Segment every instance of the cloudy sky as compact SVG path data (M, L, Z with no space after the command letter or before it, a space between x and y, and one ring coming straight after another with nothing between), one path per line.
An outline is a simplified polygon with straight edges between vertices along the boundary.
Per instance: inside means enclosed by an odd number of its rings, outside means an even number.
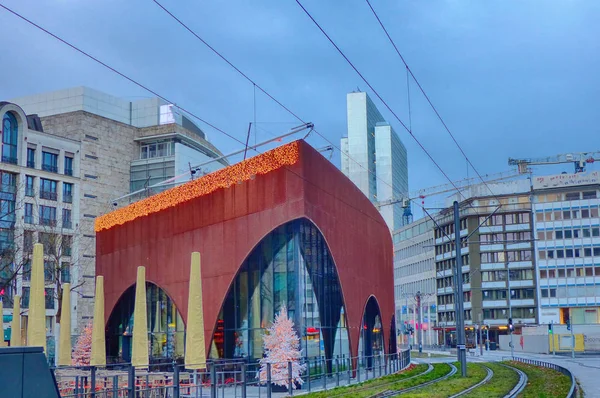
M573 151L600 150L598 119L600 115L600 1L446 0L371 0L408 63L476 168L483 174L508 170L507 158L545 156ZM4 4L132 77L243 141L254 112L254 87L175 22L151 0L0 0ZM346 128L345 94L358 88L368 91L366 86L293 0L227 1L160 0L164 5L269 92L304 119L315 123L316 129L337 145ZM69 87L86 85L114 95L135 99L151 95L0 8L0 100ZM302 0L304 5L403 120L408 123L406 72L364 0ZM411 88L412 124L414 134L453 180L475 175L413 84ZM377 99L369 93L409 150L410 191L447 182L414 141ZM298 122L261 93L255 94L259 141L284 132ZM210 139L225 153L240 149L240 144L202 124ZM328 144L313 133L308 139L316 148ZM332 160L339 166L339 153Z

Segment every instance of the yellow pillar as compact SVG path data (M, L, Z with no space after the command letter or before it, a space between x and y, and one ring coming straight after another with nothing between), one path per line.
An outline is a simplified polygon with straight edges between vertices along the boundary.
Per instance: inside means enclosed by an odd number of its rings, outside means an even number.
M148 355L149 347L148 341L147 318L146 288L145 271L145 267L139 266L137 270L136 291L135 298L133 334L132 339L132 365L136 367L145 368L148 366L149 359Z
M206 359L203 312L202 286L201 271L201 261L199 252L193 252L191 256L191 261L189 289L186 339L185 360L186 368L191 369L199 369L206 368Z
M90 366L102 366L106 365L106 351L105 340L104 317L104 289L103 276L96 276L96 285L94 309L94 314L92 334L92 343L90 361Z
M62 285L63 295L62 293L61 314L59 342L58 366L69 366L72 364L71 355L71 313L70 290L70 283L65 283Z
M45 352L46 348L45 312L44 281L44 270L43 245L39 243L34 244L32 268L31 269L30 294L28 321L27 346L41 346Z
M13 347L21 346L21 326L20 322L21 318L20 313L20 295L14 296L13 312L11 326L11 336L10 345Z

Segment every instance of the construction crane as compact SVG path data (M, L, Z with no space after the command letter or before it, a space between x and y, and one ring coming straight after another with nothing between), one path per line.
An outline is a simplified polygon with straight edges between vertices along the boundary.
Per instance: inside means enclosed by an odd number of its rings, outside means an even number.
M593 163L596 161L600 161L600 151L593 152L571 153L557 155L548 157L536 158L517 159L509 158L507 163L512 166L517 166L519 174L526 174L531 172L530 165L547 165L569 163L573 163L574 167L575 173L580 173L585 171L586 164Z
M378 209L384 206L393 205L397 203L402 203L402 208L409 208L412 200L418 199L422 200L430 196L436 196L441 194L455 191L457 189L462 190L468 188L469 186L482 183L481 179L477 177L478 178L470 178L459 180L454 182L421 189L413 192L406 197L394 198L384 201L376 202L375 205ZM482 175L483 179L486 183L515 178L521 176L521 173L513 170L498 173Z

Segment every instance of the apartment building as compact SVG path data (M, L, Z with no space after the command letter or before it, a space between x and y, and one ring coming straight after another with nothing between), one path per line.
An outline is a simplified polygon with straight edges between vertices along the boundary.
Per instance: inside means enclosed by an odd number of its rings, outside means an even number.
M538 322L533 233L532 206L530 192L531 188L528 180L473 186L461 194L460 231L454 231L454 219L451 206L436 217L439 228L435 227L435 254L437 289L438 332L440 344L455 345L456 318L455 313L454 271L456 254L454 242L455 233L459 233L463 239L461 247L463 286L463 301L468 344L474 344L476 331L480 324L489 326L490 341L498 342L498 335L506 333L508 321L511 316L516 329ZM449 206L456 197L447 201Z
M538 177L533 179L533 209L535 216L537 267L540 324L556 323L593 324L600 324L600 220L599 216L600 196L600 173L596 171L588 173L566 174Z

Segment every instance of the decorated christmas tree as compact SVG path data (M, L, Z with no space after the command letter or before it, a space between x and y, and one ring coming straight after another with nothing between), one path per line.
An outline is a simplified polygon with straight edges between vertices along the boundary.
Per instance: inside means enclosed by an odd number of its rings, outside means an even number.
M92 326L90 322L84 329L82 333L77 340L74 350L73 355L72 362L74 366L87 366L90 364L90 360L92 343Z
M261 383L267 382L267 364L271 363L271 382L276 385L289 388L289 378L288 363L291 362L292 366L292 389L303 384L301 373L306 369L306 365L301 363L300 340L293 328L294 324L292 320L288 318L287 310L284 305L276 316L272 325L263 336L264 356L260 361L261 366L259 375Z

